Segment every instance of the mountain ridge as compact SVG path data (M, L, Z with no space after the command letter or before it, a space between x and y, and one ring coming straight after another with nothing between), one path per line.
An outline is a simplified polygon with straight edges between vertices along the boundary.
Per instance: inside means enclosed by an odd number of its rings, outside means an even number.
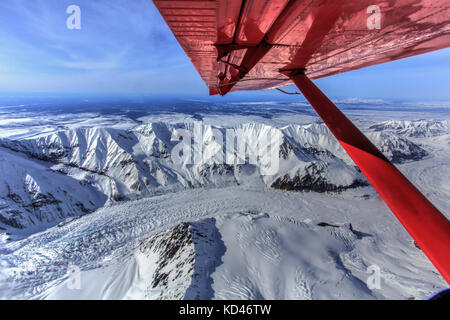
M223 145L217 144L214 135L218 132L225 138L227 128L195 123L168 124L160 122L137 125L130 130L102 127L71 129L19 140L0 138L0 155L3 159L3 171L11 173L5 176L1 185L4 196L0 197L0 226L4 229L25 229L38 225L45 220L46 227L66 219L92 212L101 207L122 201L136 199L161 193L192 188L217 187L236 185L247 185L277 188L285 190L324 192L337 192L368 185L367 181L332 135L323 124L290 125L279 128L260 123L247 123L231 128L243 137L251 151L258 148L257 139L264 139L267 133L282 133L278 148L279 170L273 175L261 175L261 165L249 163L226 164L216 160L226 153ZM381 132L375 130L367 132L368 136L394 164L420 160L429 155L425 149L403 136L391 131ZM200 163L175 163L171 153L180 142L179 130L186 130L194 136L200 129L201 133L201 143L190 145L193 154L199 146L203 149ZM22 166L17 166L14 162L20 162Z

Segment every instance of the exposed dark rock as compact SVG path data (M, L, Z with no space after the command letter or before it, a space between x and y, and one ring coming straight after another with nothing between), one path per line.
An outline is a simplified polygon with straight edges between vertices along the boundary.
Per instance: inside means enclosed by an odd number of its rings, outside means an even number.
M9 192L7 195L7 197L14 201L16 203L23 203L23 201L21 197L17 194L12 192Z
M182 299L209 299L213 297L212 284L212 279L210 276L214 271L218 265L222 263L221 259L226 249L224 245L219 232L215 226L216 222L214 218L210 218L188 223L182 223L164 232L158 234L143 242L139 248L140 252L146 254L156 255L156 268L152 276L152 281L150 287L153 289L162 289L159 298Z
M279 157L285 160L288 159L289 155L293 153L294 151L294 146L288 141L287 141L285 137L284 140L282 144L280 146L279 153Z
M31 206L36 209L36 208L40 208L47 205L55 205L61 203L61 201L56 199L53 195L49 193L45 194L41 193L36 193L38 194L35 194L31 202Z
M414 245L417 249L422 250L416 241L413 241Z
M11 188L9 184L6 184L8 192L6 196L16 203L21 204L23 204L23 199L17 194L12 191Z
M291 179L289 175L285 175L276 179L271 185L272 189L273 188L291 191L313 191L321 193L328 192L341 192L350 189L369 185L367 182L360 180L355 180L352 184L345 186L339 186L329 183L325 178L321 176L321 170L312 164L311 166L307 168L306 173L302 176L297 175L292 178Z
M0 214L0 222L1 222L6 225L13 227L13 228L22 229L25 227L19 223L14 217L7 218Z
M119 202L126 201L127 199L127 198L117 193L114 193L112 196L113 200L117 202Z
M75 205L81 212L86 213L90 213L93 211L85 207L83 203L79 202L78 202L76 203L75 204Z
M411 144L410 146L409 144L409 149L407 152L394 149L391 151L392 155L390 156L390 160L394 163L400 164L403 163L410 161L418 161L423 159L428 156L429 156L429 153L417 145L415 144Z
M317 224L318 226L325 227L333 227L338 228L341 226L329 224L325 222L321 222Z
M221 175L232 174L233 172L233 166L226 164L218 164L214 163L212 164L204 164L201 168L199 172L202 177L209 177L217 175Z
M182 223L165 233L160 234L152 238L140 247L141 253L150 250L159 254L159 259L151 287L155 288L158 286L166 286L168 277L169 277L171 271L164 272L161 270L172 261L180 249L188 245L192 244L192 238L189 229L189 223Z
M124 160L119 163L122 167L122 168L130 164L133 164L134 162L134 160L132 159L127 159L129 160Z
M347 228L358 238L356 239L361 239L367 237L372 237L372 235L367 233L361 232L354 229L351 223L345 224L341 226L339 225L330 224L326 222L321 222L317 224L317 225L321 227L343 228Z

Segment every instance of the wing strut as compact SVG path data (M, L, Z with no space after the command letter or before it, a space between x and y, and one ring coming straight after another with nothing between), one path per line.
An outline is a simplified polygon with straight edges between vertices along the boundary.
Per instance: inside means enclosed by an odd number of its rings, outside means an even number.
M288 75L297 86L336 138L363 173L405 228L445 279L450 285L450 221L438 211L406 177L397 169L319 89L305 74L303 69L298 70L279 70L284 74Z

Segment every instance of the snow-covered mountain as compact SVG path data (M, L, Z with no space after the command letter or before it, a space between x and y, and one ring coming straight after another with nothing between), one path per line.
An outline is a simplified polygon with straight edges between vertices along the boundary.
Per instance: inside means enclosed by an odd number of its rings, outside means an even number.
M20 154L1 149L0 154L0 169L1 173L0 194L0 231L11 227L17 231L28 229L27 233L37 231L53 225L69 217L77 216L91 212L103 205L107 198L104 194L97 189L80 181L51 169L47 163L30 159Z
M380 200L351 160L323 124L269 124L270 119L263 123L255 121L222 126L189 122L157 122L121 127L87 125L79 128L40 131L36 128L22 136L15 134L0 140L0 298L59 299L63 298L114 299L371 299L423 299L445 287L445 282L386 206ZM450 137L447 123L443 123L442 131L435 131L435 121L389 121L367 126L366 134L424 193L444 214L448 213ZM252 163L245 157L245 163L233 164L216 162L227 152L216 140L231 128L255 151L268 133L279 136L277 149L278 171L264 176L262 162ZM200 160L193 163L175 161L173 154L184 140L183 129L193 137L201 131L201 141L182 151L193 153L202 149ZM381 289L367 286L370 267L379 268ZM70 288L70 270L74 266L80 270L80 289ZM420 131L421 135L408 135Z
M159 122L140 125L130 130L98 127L59 131L30 138L16 140L5 138L0 138L0 164L3 174L0 183L0 227L6 230L24 229L29 233L54 225L70 217L74 217L89 213L103 206L126 200L137 199L151 195L192 188L217 187L239 185L301 191L336 192L367 185L366 180L323 124L293 125L277 127L259 123L248 123L232 128L247 144L248 150L257 150L259 141L269 134L280 134L277 173L263 176L259 163L239 163L229 164L217 161L219 155L226 154L223 146L215 142L214 132L218 132L225 138L227 128L195 123L168 124ZM374 131L368 132L369 138L395 163L420 160L429 154L422 147L393 131L379 131L377 126ZM194 136L200 129L201 143L190 145L190 151L196 152L200 145L202 158L196 163L177 163L172 156L174 149L180 142L179 130L186 130ZM417 128L424 128L423 122L417 122Z
M393 131L397 133L406 137L430 137L440 135L448 132L448 121L444 120L417 120L413 121L401 120L388 120L374 125L369 128L378 131Z

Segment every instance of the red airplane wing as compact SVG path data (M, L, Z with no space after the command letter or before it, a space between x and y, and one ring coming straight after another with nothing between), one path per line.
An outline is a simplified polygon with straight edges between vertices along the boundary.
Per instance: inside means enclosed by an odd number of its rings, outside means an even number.
M257 90L275 88L295 83L334 135L406 229L446 280L450 284L450 221L435 208L420 192L351 122L310 80L444 48L450 46L450 2L446 0L210 0L172 0L154 0L156 5L177 39L210 89L210 94L225 94L232 90Z
M279 69L294 69L305 68L307 77L315 79L427 52L448 47L450 43L450 2L446 0L246 0L153 0L156 6L210 90L211 94L224 94L231 90L257 90L274 88L292 84L288 77L280 73Z

